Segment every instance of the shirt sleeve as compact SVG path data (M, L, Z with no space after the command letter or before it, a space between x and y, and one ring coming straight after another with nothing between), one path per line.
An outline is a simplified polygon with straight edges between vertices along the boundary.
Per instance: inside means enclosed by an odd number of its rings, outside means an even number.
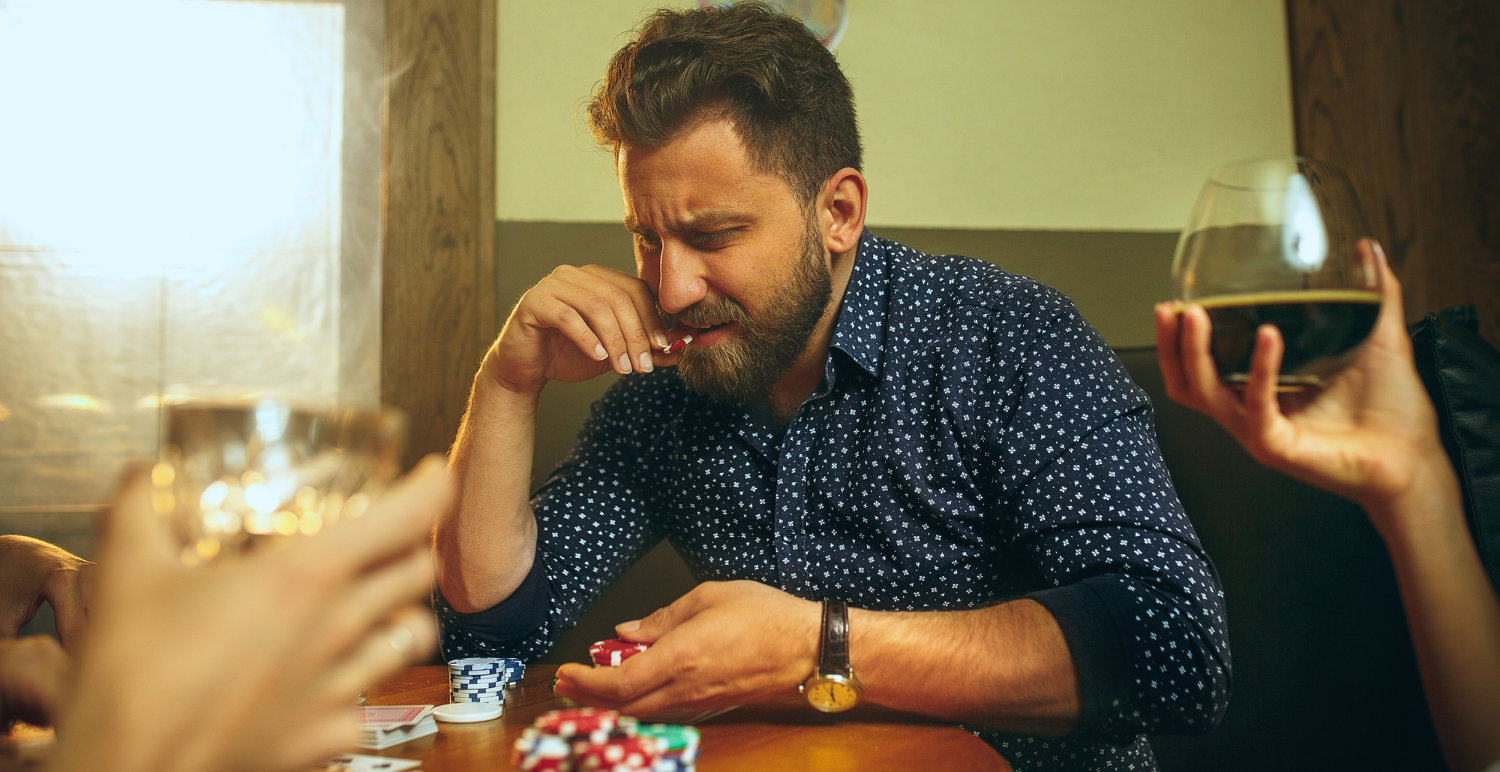
M433 599L442 629L443 651L448 658L475 656L516 656L532 662L547 653L560 635L575 625L584 611L636 560L662 539L662 532L651 516L650 452L673 405L671 383L664 383L665 370L654 374L621 378L595 405L572 450L533 497L531 504L537 523L537 549L530 573L511 596L492 608L469 614L455 612L439 592Z
M1037 284L1030 302L1015 304L992 329L994 356L1007 358L987 364L1001 375L981 399L988 404L990 422L984 429L994 497L1004 515L999 525L1017 555L1031 563L1041 586L1027 596L1045 606L1058 622L1072 655L1083 701L1078 733L1125 740L1141 733L1200 732L1216 726L1227 706L1231 673L1222 589L1217 574L1179 502L1156 441L1148 397L1131 382L1120 362L1065 297ZM1015 330L1030 330L1031 339L1018 348L1014 339Z

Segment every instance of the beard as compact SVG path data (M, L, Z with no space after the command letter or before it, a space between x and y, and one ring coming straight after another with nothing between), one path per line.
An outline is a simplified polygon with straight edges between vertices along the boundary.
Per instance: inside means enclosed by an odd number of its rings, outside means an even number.
M747 405L768 395L770 387L784 375L807 347L813 331L832 298L832 276L817 231L810 223L801 247L802 254L785 281L776 286L766 302L766 318L754 319L741 304L729 298L701 302L676 315L661 314L669 327L685 322L694 326L710 326L734 322L740 325L736 335L711 347L698 348L688 345L677 365L677 373L687 387L711 399Z

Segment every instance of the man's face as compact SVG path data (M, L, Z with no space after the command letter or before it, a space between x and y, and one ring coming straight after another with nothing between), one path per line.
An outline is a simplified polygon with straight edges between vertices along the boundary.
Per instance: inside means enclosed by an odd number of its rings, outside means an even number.
M730 122L714 119L655 149L621 147L618 164L628 227L634 234L638 274L654 290L664 322L698 329L678 365L679 375L690 388L711 397L744 403L761 397L793 364L831 301L832 289L829 255L811 213L805 211L785 180L756 170Z

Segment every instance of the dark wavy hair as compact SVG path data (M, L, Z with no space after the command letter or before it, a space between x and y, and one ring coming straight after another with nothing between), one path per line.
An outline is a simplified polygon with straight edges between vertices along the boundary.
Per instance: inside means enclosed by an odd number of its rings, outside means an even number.
M711 119L727 118L733 123L757 170L782 177L806 205L814 199L826 181L842 167L861 168L861 148L851 86L832 55L800 21L758 2L686 10L660 9L647 18L630 41L611 58L604 80L594 91L586 112L595 140L618 153L622 146L655 148Z

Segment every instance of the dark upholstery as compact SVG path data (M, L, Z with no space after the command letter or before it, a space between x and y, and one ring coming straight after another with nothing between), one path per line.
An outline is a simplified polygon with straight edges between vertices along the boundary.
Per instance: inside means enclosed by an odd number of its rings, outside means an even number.
M1425 707L1393 576L1382 545L1363 515L1355 506L1258 466L1214 423L1165 399L1153 348L1118 351L1133 377L1153 398L1160 443L1180 496L1222 578L1226 594L1234 671L1233 696L1221 727L1200 737L1152 737L1163 770L1371 770L1441 770L1441 758ZM587 643L609 635L611 624L642 615L691 588L692 579L671 548L663 544L636 564L556 646L547 661L587 661Z

